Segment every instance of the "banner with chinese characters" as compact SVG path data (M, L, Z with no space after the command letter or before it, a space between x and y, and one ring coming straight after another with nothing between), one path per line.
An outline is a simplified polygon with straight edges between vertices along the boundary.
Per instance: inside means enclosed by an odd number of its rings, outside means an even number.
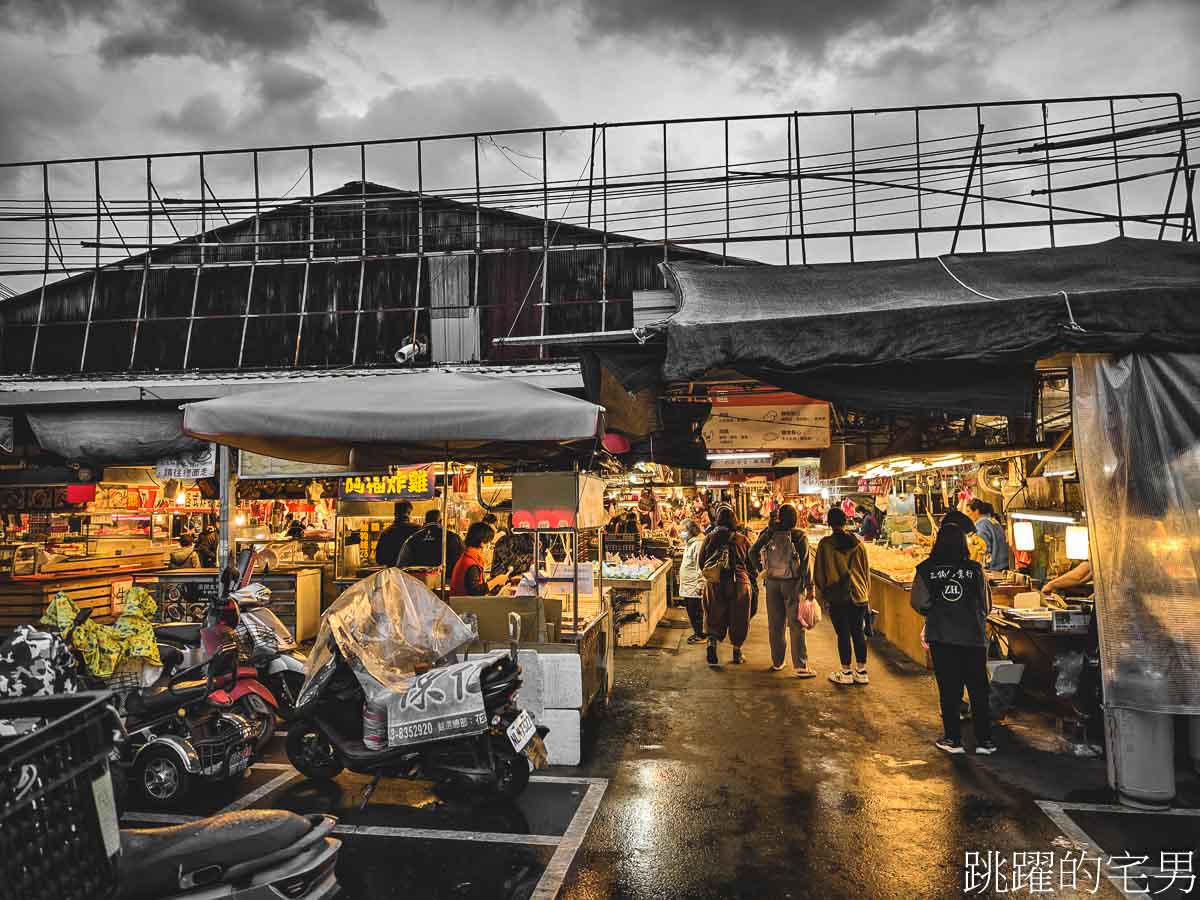
M214 477L216 470L217 448L215 443L204 443L193 449L168 457L159 458L156 465L156 477L160 479L193 479Z
M794 395L773 393L765 395L727 397L714 399L711 413L701 430L709 454L721 451L823 449L830 446L830 420L828 403Z
M434 496L435 479L434 466L423 466L397 469L390 473L348 476L338 479L338 500L365 501L427 500Z

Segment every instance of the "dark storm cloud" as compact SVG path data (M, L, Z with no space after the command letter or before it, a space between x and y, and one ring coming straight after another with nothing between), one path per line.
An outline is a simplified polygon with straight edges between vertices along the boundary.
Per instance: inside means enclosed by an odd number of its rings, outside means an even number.
M0 27L24 30L41 26L61 27L83 18L105 19L117 6L117 0L0 0Z
M213 60L224 61L246 54L286 52L306 47L326 24L339 24L362 28L383 26L384 20L375 0L251 0L168 0L140 5L140 15L128 17L124 25L111 31L100 43L99 52L105 63L118 64L156 56L179 56L194 55Z
M311 99L327 86L327 82L323 77L286 63L274 62L265 62L255 69L254 76L258 93L264 104L295 104Z
M753 41L770 41L807 55L820 56L831 42L865 25L891 37L912 34L940 16L975 6L992 5L993 0L791 0L607 0L601 2L574 0L573 4L588 32L596 36L617 37L684 43L701 50L734 51ZM489 7L503 14L519 14L561 7L562 3L545 0L453 0L458 7Z

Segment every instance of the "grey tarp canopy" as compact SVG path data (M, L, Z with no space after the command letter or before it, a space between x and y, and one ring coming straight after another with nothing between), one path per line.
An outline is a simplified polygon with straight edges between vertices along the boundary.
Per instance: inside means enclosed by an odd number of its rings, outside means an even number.
M395 378L374 377L242 393L184 406L184 431L192 436L279 458L327 464L369 466L400 462L425 462L450 456L482 461L513 460L552 453L569 442L590 441L603 434L603 409L592 403L510 378L432 371Z
M736 369L783 387L842 402L883 407L966 407L966 411L1009 412L1029 399L1028 373L1034 360L1059 352L1185 351L1200 346L1200 244L1119 238L1091 245L911 260L780 267L719 267L675 262L663 266L679 303L679 312L664 324L668 346L662 374L670 381L689 380L715 369Z
M67 460L82 460L137 464L152 462L162 457L203 451L208 445L182 433L180 413L176 410L161 410L102 406L94 408L74 408L67 410L46 410L26 413L27 420L39 445L45 450Z

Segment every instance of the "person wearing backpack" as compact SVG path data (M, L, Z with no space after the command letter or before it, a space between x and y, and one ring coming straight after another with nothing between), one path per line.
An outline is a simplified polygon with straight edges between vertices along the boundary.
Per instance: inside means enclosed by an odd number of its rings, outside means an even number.
M833 533L819 542L813 568L813 578L815 586L828 610L837 635L841 670L830 673L829 679L837 684L868 684L866 638L864 628L869 601L870 571L866 548L856 536L846 531L847 517L841 508L835 507L829 510L826 521ZM852 670L852 650L856 665Z
M715 528L705 537L700 554L701 571L706 582L705 621L708 638L707 663L714 666L719 664L717 645L728 636L733 647L732 664L741 664L744 660L741 649L749 630L751 600L750 563L750 545L748 539L738 532L738 524L732 508L723 505L717 512Z
M703 542L702 529L691 519L683 521L681 530L686 542L679 570L679 592L686 605L688 616L694 632L686 639L690 645L706 641L703 609L704 579L700 569L700 553Z
M802 594L812 599L814 589L810 572L808 543L804 532L797 529L798 515L794 506L785 503L773 517L773 524L762 532L751 550L751 559L762 559L766 588L766 602L772 662L770 671L779 671L784 667L789 633L792 663L796 678L813 678L816 673L808 666L805 629L799 618L798 609Z
M938 686L944 734L934 745L948 754L962 754L961 731L961 703L964 685L969 693L976 740L976 754L987 756L997 751L991 737L987 659L986 620L991 608L990 593L983 565L970 559L965 533L960 527L943 522L928 558L917 566L911 597L911 606L925 618L924 640L928 643Z

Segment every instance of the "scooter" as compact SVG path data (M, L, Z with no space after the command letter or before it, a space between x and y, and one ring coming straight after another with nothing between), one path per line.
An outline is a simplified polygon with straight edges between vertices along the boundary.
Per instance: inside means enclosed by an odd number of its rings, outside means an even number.
M410 742L397 747L386 746L386 740L370 741L364 730L365 691L331 634L325 633L327 658L306 683L295 716L289 725L286 749L291 764L309 779L329 780L346 770L375 777L362 797L364 807L381 777L424 778L484 787L511 798L520 795L528 784L531 768L546 765L544 739L550 729L537 725L530 714L516 707L514 696L522 685L516 651L521 619L510 615L510 653L482 666L477 677L483 708L477 732L436 740L433 726L423 722L411 726ZM444 676L446 686L454 682L464 666L481 664L462 663L434 668L416 676L408 698L411 703L414 691L438 691L428 679Z
M306 657L287 628L270 607L270 589L255 583L231 592L225 603L225 610L229 621L233 622L242 656L248 664L254 667L257 681L269 689L274 699L277 715L286 720L291 715L305 678ZM160 643L174 647L183 653L185 662L197 663L200 650L200 627L197 623L174 622L155 625L156 637Z
M252 759L253 722L233 711L229 688L237 679L237 649L229 643L199 665L176 671L169 647L164 649L164 673L152 686L122 692L120 698L126 735L116 760L125 779L137 787L151 806L168 808L181 802L196 781L218 782L226 786L243 776ZM85 608L61 637L68 647L72 646L71 635L92 613ZM76 658L77 670L85 671L82 661Z
M230 594L225 600L217 599L210 603L203 623L172 623L155 625L155 633L165 670L169 673L175 666L196 667L213 654L223 642L234 641L239 659L246 654L243 634L237 630L241 615L236 600ZM219 700L228 699L232 707L252 723L252 736L256 752L261 752L275 735L276 715L279 704L274 693L259 680L258 671L253 665L239 663L231 676L216 686L226 693L217 695Z
M117 900L219 900L326 900L340 893L335 871L341 842L331 836L337 819L324 815L305 816L278 810L254 810L222 814L181 825L148 829L121 829L120 834L121 854Z

